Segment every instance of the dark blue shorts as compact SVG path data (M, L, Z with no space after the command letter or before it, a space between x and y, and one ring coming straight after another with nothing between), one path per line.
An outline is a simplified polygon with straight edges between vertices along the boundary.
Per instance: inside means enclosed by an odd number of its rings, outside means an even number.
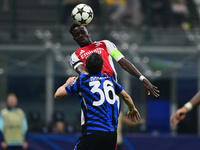
M9 147L5 150L23 150L22 147L23 146L7 146Z
M116 132L98 132L96 133L92 133L94 134L87 135L80 137L78 143L76 145L74 150L116 150L117 134Z

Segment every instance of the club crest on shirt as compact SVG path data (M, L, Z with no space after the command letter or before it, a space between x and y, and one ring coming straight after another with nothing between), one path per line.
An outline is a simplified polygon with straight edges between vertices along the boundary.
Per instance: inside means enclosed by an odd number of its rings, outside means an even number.
M70 64L72 65L76 62L72 59L72 55L70 58Z
M100 46L101 44L102 43L98 42L94 45L96 45L96 47Z

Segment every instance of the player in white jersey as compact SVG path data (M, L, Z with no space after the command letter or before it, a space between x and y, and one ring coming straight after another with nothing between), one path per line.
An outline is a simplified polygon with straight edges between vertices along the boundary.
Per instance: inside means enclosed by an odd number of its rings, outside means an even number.
M116 60L120 65L121 67L132 75L138 78L143 82L144 86L148 93L148 95L152 94L156 97L160 96L159 95L159 91L157 87L151 84L149 80L142 75L135 66L124 57L113 43L107 40L102 41L93 43L90 37L90 34L86 27L87 26L80 26L76 24L73 24L70 29L70 32L75 40L81 48L79 49L73 53L70 59L70 63L77 72L79 74L83 74L87 73L85 66L86 59L90 54L94 52L98 53L102 56L104 63L103 70L102 68L102 73L106 74L115 78L116 80L116 72L113 65L112 58Z

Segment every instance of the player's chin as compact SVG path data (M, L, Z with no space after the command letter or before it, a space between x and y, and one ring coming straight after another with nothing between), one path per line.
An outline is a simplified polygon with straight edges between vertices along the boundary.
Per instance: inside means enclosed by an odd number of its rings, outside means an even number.
M79 44L81 47L87 46L87 43L84 41L80 41Z

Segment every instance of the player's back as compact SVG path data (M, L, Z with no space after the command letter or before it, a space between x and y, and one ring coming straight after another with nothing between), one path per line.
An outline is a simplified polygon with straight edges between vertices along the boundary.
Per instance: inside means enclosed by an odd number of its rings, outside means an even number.
M102 74L100 74L96 76L86 75L81 75L76 81L79 88L80 101L81 105L83 111L85 124L82 127L82 132L85 133L89 134L95 132L101 131L105 132L116 131L118 119L118 106L117 102L115 98L115 94L117 94L121 92L122 88L119 84L110 77L106 75Z

